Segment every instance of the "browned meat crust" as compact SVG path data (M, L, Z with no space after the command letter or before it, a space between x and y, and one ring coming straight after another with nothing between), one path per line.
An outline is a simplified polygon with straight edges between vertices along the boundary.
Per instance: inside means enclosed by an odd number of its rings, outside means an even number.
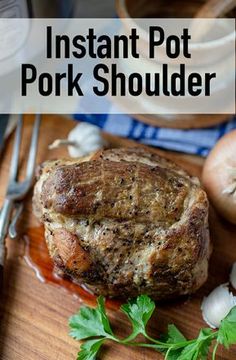
M203 284L207 277L209 253L208 212L208 202L205 192L199 187L197 179L189 176L175 164L156 155L140 149L114 149L95 153L88 158L73 160L62 160L44 163L40 171L39 179L35 187L34 200L34 210L45 226L46 238L50 254L58 268L78 283L86 283L95 293L111 296L124 296L129 297L144 293L151 295L154 299L163 299L194 292Z

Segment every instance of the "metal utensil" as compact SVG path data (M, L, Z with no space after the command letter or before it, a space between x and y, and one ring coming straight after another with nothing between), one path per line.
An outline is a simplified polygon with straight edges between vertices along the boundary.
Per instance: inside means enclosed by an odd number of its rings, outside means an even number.
M10 175L9 180L8 187L3 205L0 216L0 283L3 278L3 273L4 265L6 254L5 239L8 231L8 228L13 207L15 202L23 199L28 192L32 184L34 173L39 131L40 121L40 115L36 115L32 136L27 165L25 181L20 182L17 180L19 157L21 138L23 119L22 114L18 121L16 130L15 139L11 163ZM14 227L18 219L14 219L12 227ZM16 211L16 213L19 217L19 212Z
M17 226L18 222L23 210L23 204L22 202L18 202L14 204L15 212L12 218L9 228L8 233L10 238L13 239L17 238L18 234L17 230Z
M6 114L2 115L4 114L0 115L0 154L1 154L4 144L6 131L8 126L9 120L9 115Z

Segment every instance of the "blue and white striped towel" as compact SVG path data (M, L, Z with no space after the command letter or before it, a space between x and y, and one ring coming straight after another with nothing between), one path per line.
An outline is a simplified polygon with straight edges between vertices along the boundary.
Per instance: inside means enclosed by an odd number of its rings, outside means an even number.
M232 118L231 121L212 127L201 129L193 129L187 130L175 129L159 128L153 127L136 120L128 115L105 114L99 115L79 114L74 116L75 119L88 122L96 125L105 131L114 135L125 137L141 142L141 143L159 147L165 149L182 152L190 154L196 154L205 157L209 152L221 136L235 128L236 130L236 117Z

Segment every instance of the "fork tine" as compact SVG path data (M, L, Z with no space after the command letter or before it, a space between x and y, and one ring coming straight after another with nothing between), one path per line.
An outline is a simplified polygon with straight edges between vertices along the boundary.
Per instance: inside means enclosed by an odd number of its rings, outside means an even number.
M33 130L31 142L28 159L26 174L26 181L28 181L30 186L34 177L35 165L37 150L38 139L40 123L41 121L41 115L37 113L36 117Z
M15 139L14 144L12 156L10 174L10 181L12 181L16 180L17 175L18 171L18 166L20 149L21 137L22 130L22 126L23 116L21 115L19 115L19 119L18 119L16 131L15 135Z

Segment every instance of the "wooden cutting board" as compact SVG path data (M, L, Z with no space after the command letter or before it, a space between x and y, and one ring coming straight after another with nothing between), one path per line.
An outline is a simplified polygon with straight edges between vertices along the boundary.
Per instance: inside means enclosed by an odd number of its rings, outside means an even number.
M58 285L47 282L41 282L37 277L27 255L27 244L21 239L15 240L7 239L8 254L4 292L0 299L1 316L0 321L0 360L75 360L79 344L68 336L68 318L79 309L84 300L92 301L92 297L83 293L82 299ZM206 326L201 317L200 306L203 296L208 294L217 285L227 282L231 265L236 259L236 228L220 219L211 209L210 216L210 224L211 236L214 249L211 259L209 277L207 283L193 296L170 303L158 304L155 314L150 324L150 332L157 337L160 332L165 330L168 323L174 323L187 337L191 338L196 336L200 328ZM56 138L64 138L73 127L75 123L58 116L44 116L40 130L39 147L37 162L40 163L46 159L67 156L66 148L49 151L47 146ZM108 343L101 352L100 358L106 360L137 360L162 359L162 355L147 349L128 348ZM196 157L153 150L172 159L181 165L194 175L201 175L202 160ZM32 213L31 206L31 197L29 195L20 226L20 231L24 234L36 235L42 231ZM13 139L10 139L0 163L0 202L2 203L5 192L10 164L10 159ZM124 336L128 334L130 329L126 317L116 309L116 303L109 302L108 309L115 330L119 335ZM23 137L24 137L20 160L22 173L26 162L33 117L28 116L25 120ZM126 139L117 138L110 135L104 135L112 146L143 146ZM224 359L231 360L236 359L236 349L226 351L220 348L218 359ZM45 250L43 238L42 240L42 248L37 255L42 256L40 252Z

